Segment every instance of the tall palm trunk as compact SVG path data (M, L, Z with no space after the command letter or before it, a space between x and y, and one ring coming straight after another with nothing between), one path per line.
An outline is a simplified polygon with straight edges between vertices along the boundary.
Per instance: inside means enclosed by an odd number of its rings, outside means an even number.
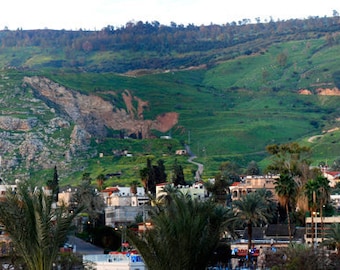
M289 206L287 202L286 204L286 210L288 225L289 240L291 243L292 239L291 224L289 212Z
M314 215L314 212L315 214L317 210L316 205L316 194L315 189L312 194L313 194L313 199L312 216L312 244L314 249L316 246L317 241L315 233ZM314 239L315 237L315 243L314 244Z
M322 202L320 206L320 210L321 224L321 242L325 241L324 240L324 229L323 214L323 201L320 202Z
M312 245L313 250L315 246L314 241L314 229L315 231L314 226L314 211L312 208L311 213L311 235L312 241L311 239Z
M247 225L248 241L248 249L247 253L248 257L247 262L249 268L250 265L251 258L251 254L252 238L252 223L250 222L249 221Z

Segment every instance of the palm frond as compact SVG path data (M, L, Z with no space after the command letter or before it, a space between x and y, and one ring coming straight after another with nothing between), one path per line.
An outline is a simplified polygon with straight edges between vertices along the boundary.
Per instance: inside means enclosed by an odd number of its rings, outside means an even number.
M5 227L10 236L16 251L22 257L26 264L28 269L40 270L51 269L53 262L56 258L59 250L59 246L64 243L73 219L78 213L78 210L71 214L68 213L65 208L52 208L53 198L45 194L42 188L33 188L26 184L19 184L15 193L8 191L6 194L6 200L0 202L0 221Z

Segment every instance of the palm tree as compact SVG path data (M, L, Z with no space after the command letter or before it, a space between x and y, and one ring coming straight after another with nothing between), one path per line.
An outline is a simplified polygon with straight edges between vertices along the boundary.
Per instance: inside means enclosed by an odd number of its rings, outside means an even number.
M319 187L318 191L319 199L319 205L321 221L321 232L322 242L324 239L324 229L323 214L324 216L323 210L324 206L329 202L330 198L331 188L329 185L329 180L326 178L322 176L318 176L316 180L317 180Z
M308 270L331 269L335 269L330 267L330 260L326 260L322 258L321 254L316 251L307 244L296 243L292 242L286 247L278 249L276 253L268 256L266 260L266 269L302 269L307 268ZM307 261L308 263L308 267L307 266Z
M230 185L234 182L230 178L224 177L222 177L220 173L215 176L215 181L212 185L211 183L206 183L206 187L209 192L212 193L213 198L215 202L223 205L228 204L228 196L230 193L230 188L229 190Z
M271 212L275 211L276 207L276 204L273 199L273 195L271 191L265 188L261 188L261 189L256 190L256 192L259 196L263 198L264 202L267 204L268 208L269 211Z
M169 204L171 203L174 196L179 195L181 192L178 187L173 184L168 184L163 187L162 191L156 199L157 201L154 203L163 204Z
M52 269L52 265L58 256L59 248L65 241L73 219L81 209L76 210L70 214L64 207L53 209L53 196L46 195L42 188L33 188L25 184L19 184L15 193L9 190L6 194L6 200L0 202L0 221L5 227L12 241L15 251L25 262L27 269L34 270L48 270Z
M330 226L332 227L328 230L327 229L327 234L325 235L326 239L323 243L325 245L331 245L335 247L337 251L337 255L340 256L340 223L334 223Z
M316 197L316 193L319 188L319 184L318 183L315 179L310 179L305 185L305 193L308 199L308 204L311 214L311 227L312 241L313 246L314 244L314 217L317 207Z
M319 175L313 179L308 181L305 186L305 192L308 198L309 203L309 207L310 205L312 211L316 211L316 208L320 210L321 223L321 227L322 241L324 237L323 226L323 208L325 204L329 202L330 196L330 191L329 180L323 176ZM313 226L313 214L312 212L312 228Z
M288 228L290 243L292 239L291 225L289 209L290 209L290 205L295 197L297 193L297 185L295 181L291 176L287 174L280 175L280 178L274 183L275 185L275 191L277 194L279 201L280 205L284 207L286 211L287 218L288 224Z
M239 200L233 201L233 209L235 214L234 221L239 222L243 225L246 225L247 229L248 239L248 264L250 259L250 251L252 244L252 226L255 226L261 223L268 223L268 220L273 216L272 212L268 211L269 207L268 203L265 201L264 197L255 192L253 192L244 196Z
M146 230L142 235L138 235L131 231L127 231L128 238L137 249L143 258L149 270L157 270L165 268L175 270L201 270L205 269L210 257L217 246L221 235L224 230L229 211L225 208L217 205L211 201L203 201L194 200L188 195L178 192L174 192L169 195L171 199L154 207L150 215L153 228Z

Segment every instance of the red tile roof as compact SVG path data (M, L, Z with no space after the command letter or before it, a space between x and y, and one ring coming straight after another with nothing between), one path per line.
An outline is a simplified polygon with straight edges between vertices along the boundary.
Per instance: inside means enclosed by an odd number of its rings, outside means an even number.
M330 175L332 176L335 176L340 175L340 171L328 171L324 173Z
M241 182L234 182L230 185L232 186L236 186L240 185Z
M120 191L118 187L109 187L101 191L104 192L109 193L110 196L112 193L118 193Z

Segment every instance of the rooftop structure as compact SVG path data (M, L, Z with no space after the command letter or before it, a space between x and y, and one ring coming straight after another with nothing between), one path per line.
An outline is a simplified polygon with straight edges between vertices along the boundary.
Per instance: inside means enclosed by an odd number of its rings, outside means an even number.
M141 206L148 203L149 202L149 198L145 195L144 188L140 187L137 187L137 193L135 194L131 192L131 188L129 187L121 187L115 186L117 187L109 187L100 192L101 196L103 197L104 201L107 206Z
M136 194L132 192L130 187L117 187L109 187L105 189L100 193L104 200L106 206L104 210L105 216L105 225L116 228L116 227L125 226L136 221L136 216L141 215L145 220L148 216L149 202L149 198L145 195L144 188L140 187L137 188L137 193Z
M196 182L192 185L178 185L177 187L181 192L185 194L189 194L193 199L203 200L208 197L208 193L206 189L201 181L197 181L199 182ZM163 188L168 185L173 185L172 183L164 182L166 183L161 183L156 185L156 197L158 198L164 194Z
M335 187L336 184L340 182L340 171L328 171L322 170L323 174L323 176L329 180L329 184L331 187Z
M143 261L141 255L133 253L115 252L110 252L110 254L86 255L83 256L83 262L85 269L108 270L145 270L147 269Z
M279 178L279 175L261 175L257 176L245 176L241 177L241 181L239 182L235 182L229 187L231 192L232 200L239 200L242 196L255 191L259 189L263 189L264 188L272 192L274 199L276 199L275 190L275 184L274 186L275 180Z

